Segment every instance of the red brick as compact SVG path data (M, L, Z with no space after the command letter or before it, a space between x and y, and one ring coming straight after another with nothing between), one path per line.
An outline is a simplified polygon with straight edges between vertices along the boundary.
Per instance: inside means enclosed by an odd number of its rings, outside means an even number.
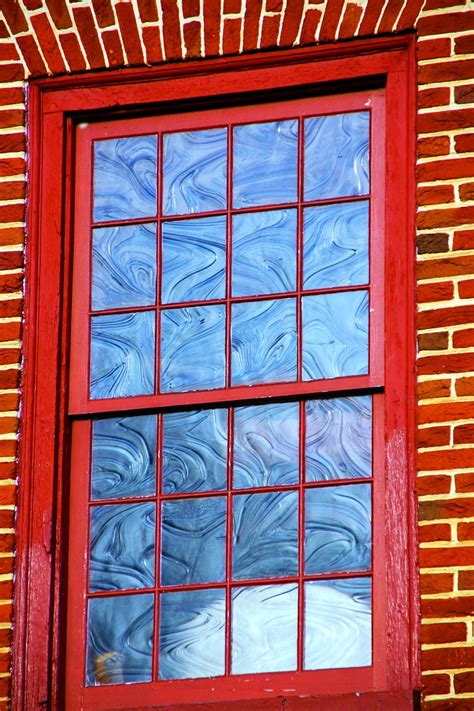
M0 513L0 528L5 529L13 528L15 516L14 511L10 510L2 510ZM5 574L13 572L13 558L0 558L0 573Z
M238 18L231 19L224 20L223 31L223 39L222 41L224 54L234 54L239 52L240 44L242 20Z
M417 56L419 60L433 59L437 58L450 56L451 50L451 42L449 38L445 37L439 37L441 38L423 40L422 38L418 41L416 46Z
M11 0L0 0L0 8L4 15L6 21L13 35L22 32L26 32L28 29L28 25L21 7L18 2L11 2Z
M11 682L12 684L11 678L7 677L3 678L0 678L0 695L3 697L8 696L10 695L11 687Z
M0 222L20 222L24 221L25 217L25 209L23 204L14 204L12 205L6 205L0 206ZM0 284L1 286L1 279Z
M261 49L276 48L278 44L278 37L280 25L280 15L275 15L271 16L264 16L260 44Z
M343 39L354 38L363 10L363 8L354 3L347 3L342 21L339 29L338 38Z
M417 442L419 447L426 447L441 446L449 444L450 440L450 428L447 426L436 426L427 428L419 429L417 433Z
M184 25L183 30L184 38L184 42L186 49L186 58L199 58L201 55L201 26L200 22L194 21Z
M419 164L417 168L417 177L419 182L423 182L456 178L471 177L474 171L474 167L470 158L444 158L436 161L431 161L427 163ZM433 186L437 189L445 186Z
M36 10L41 8L42 6L42 0L23 0L25 7L29 10Z
M455 387L457 395L461 396L465 396L474 395L474 377L467 377L465 378L461 378L457 379Z
M16 441L10 440L11 441L6 440L2 440L0 443L0 456L5 457L15 457L17 453L17 445ZM0 536L0 538L0 551L2 543Z
M76 36L74 33L67 33L59 36L60 42L67 62L71 71L81 71L85 70L87 66L84 55Z
M449 87L436 87L432 88L420 89L417 95L418 108L431 108L439 106L449 105L450 101L450 91Z
M254 0L249 4L247 2L244 25L244 37L243 42L244 50L253 50L257 48L258 37L259 21L262 10L263 0Z
M417 26L418 32L422 35L428 35L445 34L462 30L466 30L474 29L474 13L464 12L454 12L450 13L444 13L437 15L421 17Z
M474 152L474 133L465 133L461 135L455 136L455 146L456 152L460 153L467 152Z
M24 199L26 191L26 187L24 181L14 181L8 182L0 183L0 200L7 200Z
M422 670L427 670L443 668L446 669L470 666L474 666L474 647L467 647L463 648L449 648L422 650L421 655L421 666Z
M4 623L12 621L13 612L13 608L11 603L0 603L0 622Z
M463 541L470 541L474 540L474 523L470 522L462 522L457 525L457 530L458 540Z
M207 57L217 56L219 53L220 31L220 0L207 0L204 4L204 31L205 53Z
M474 200L474 182L468 182L470 183L465 183L459 186L459 195L461 200L466 201Z
M417 19L422 7L424 3L424 0L411 0L406 3L398 21L396 29L401 30L414 29L415 23Z
M21 109L8 109L6 110L0 111L0 127L5 128L9 128L21 126L25 126L25 111Z
M16 486L12 485L4 485L0 487L0 505L14 505L16 502Z
M423 9L426 11L429 10L438 9L463 5L466 3L466 0L426 0L426 2Z
M5 370L0 370L0 389L16 389L19 385L19 369L9 369Z
M418 531L418 539L420 543L425 542L447 542L451 541L451 527L447 524L430 524L432 525L419 526ZM425 574L421 576L421 583L429 586L436 583L434 592L437 592L437 581L424 580L424 578L428 578L432 577L437 578L441 576ZM425 593L434 591L433 590L421 590ZM452 580L451 582L448 591L452 589Z
M0 348L0 365L3 365L13 363L20 363L21 355L20 350L16 348Z
M474 571L460 571L459 574L458 583L459 589L464 590L474 590Z
M194 17L198 16L200 13L200 4L199 0L182 0L183 14L185 18Z
M325 7L324 14L320 26L318 38L320 42L334 40L336 36L336 32L344 5L344 0L327 0Z
M242 9L242 0L224 0L224 14L239 14Z
M9 82L20 81L25 78L25 73L23 65L21 62L15 63L10 62L4 65L0 65L0 82Z
M21 328L21 324L17 322L8 322L6 323L0 323L0 341L4 341L17 340L20 338ZM3 409L1 404L3 400L1 395L0 397L0 408Z
M309 8L306 12L299 43L302 45L315 43L316 33L318 28L322 13L318 8Z
M454 295L454 287L453 282L448 281L446 282L437 282L422 284L419 285L417 289L417 300L422 303L426 302L443 301L451 299Z
M384 5L383 0L368 0L363 17L358 32L358 36L365 36L373 34L379 17Z
M420 399L437 398L450 396L451 386L450 380L441 379L439 380L432 380L419 383L417 389L418 396Z
M470 693L474 692L474 671L468 671L466 672L456 673L454 676L454 685L455 693L459 694L466 693Z
M26 140L24 132L17 132L1 135L0 136L0 152L10 152L25 151L26 147Z
M155 0L138 0L138 6L140 15L142 22L156 22L158 19L158 14Z
M450 688L450 674L433 674L423 675L422 679L423 687L423 691L425 695L449 694Z
M417 190L417 201L419 205L427 205L440 204L454 202L454 187L449 185L439 185L437 186L432 186L422 187Z
M400 10L404 3L404 0L391 0L385 7L383 14L378 26L377 30L378 34L387 33L391 32L394 28L395 22L398 16Z
M43 60L40 54L35 39L30 34L17 37L17 42L23 57L32 76L37 76L46 74L47 70Z
M179 16L176 0L162 0L163 21L164 53L167 60L182 58L181 39L181 34ZM212 22L216 23L216 16Z
M472 48L473 44L473 38L472 34L461 36L455 38L455 50L456 54L472 54L473 50Z
M125 51L128 64L136 65L143 64L144 60L133 5L126 3L118 3L115 7Z
M432 471L439 470L460 469L474 467L474 448L462 448L464 449L448 450L425 451L418 454L418 466L420 470L428 470Z
M419 512L420 520L439 520L444 519L474 517L474 499L466 498L461 499L444 499L420 502ZM463 548L444 550L438 550L432 549L420 551L420 555L427 555L433 553L434 557L439 556L439 560L453 561L451 563L447 562L446 565L454 565L458 563L465 565L474 565L467 560L474 560L474 547L470 548ZM430 565L426 564L421 567L435 567ZM451 554L452 558L448 558Z
M451 486L451 477L444 475L438 475L434 476L418 476L416 488L419 496L428 495L444 494L449 493ZM424 469L421 465L419 468Z
M92 0L92 4L97 21L100 28L106 28L110 26L115 25L115 19L112 7L111 0Z
M472 369L472 355L469 359L469 353L450 353L441 355L430 355L418 359L417 366L417 370L419 374L458 373L461 373Z
M74 7L73 12L80 37L90 65L93 68L100 68L105 66L105 61L100 43L97 34L91 10L87 7Z
M457 642L463 642L467 641L467 625L464 623L459 623L450 622L445 623L422 625L421 632L421 640L422 644L441 644Z
M21 290L22 285L23 277L21 273L16 273L12 274L0 274L0 293L9 293Z
M16 433L18 428L18 418L12 417L0 417L0 434L12 433Z
M417 263L417 275L419 279L424 279L453 276L464 275L469 276L474 273L474 255L461 255L459 256L447 256L436 259L432 259Z
M0 479L4 480L5 479L14 479L16 475L17 468L17 464L14 462L0 462ZM2 500L1 505L8 503ZM2 490L5 487L1 487Z
M112 30L107 30L102 33L102 38L109 63L111 67L123 65L124 61L122 48L118 31L114 29Z
M266 3L265 8L267 12L276 12L281 13L283 9L283 0L266 0Z
M0 229L0 245L21 245L24 237L24 233L21 227L13 228ZM0 162L0 168L1 166L1 160Z
M155 64L163 61L163 55L161 45L161 39L158 26L144 26L142 29L142 36L146 52L146 59L148 63Z
M418 335L418 347L419 351L430 350L445 350L448 348L449 340L449 334L445 331L436 331L438 332L423 333Z
M54 34L46 14L41 13L30 18L36 35L39 39L40 45L47 62L50 70L55 74L65 73L66 69Z
M457 598L425 599L421 601L421 610L423 617L430 618L439 618L460 617L468 615L472 615L474 599L473 596L465 596ZM436 664L431 668L436 669ZM449 668L442 665L441 668Z
M24 173L25 166L25 162L23 158L13 158L1 159L0 157L0 176L7 177Z
M284 17L281 34L280 35L280 47L287 47L292 46L296 38L299 28L304 6L304 0L293 0L291 7L291 12L287 11Z
M474 345L474 329L464 329L466 330L457 331L453 333L453 346L456 348L465 348Z
M72 21L69 13L67 0L45 0L53 20L58 29L67 29L72 27Z
M0 38L5 38L10 37L10 33L9 30L3 20L0 20ZM5 0L2 1L5 2Z
M427 253L431 254L449 251L449 236L445 233L431 233L429 234L418 235L417 240L417 250L419 254L423 254Z
M9 653L1 653L0 656L0 672L6 673L10 671L11 671L12 659L11 654Z
M455 102L459 104L470 103L474 103L474 84L471 84L463 86L455 86Z
M424 114L420 114L417 119L417 131L422 134L450 130L471 129L474 121L474 109L470 108L459 109L455 109L436 111Z
M24 100L24 92L22 88L0 88L0 106L20 103L21 104Z
M462 298L474 298L474 279L470 279L468 280L464 280L459 282L458 286L459 292L459 296Z
M6 43L0 45L0 61L10 61L8 60L14 61L19 59L19 55L14 43Z

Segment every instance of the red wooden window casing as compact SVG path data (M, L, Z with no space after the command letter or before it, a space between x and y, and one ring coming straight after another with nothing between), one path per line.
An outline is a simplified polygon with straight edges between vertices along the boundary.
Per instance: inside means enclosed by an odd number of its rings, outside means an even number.
M367 704L384 698L396 708L410 708L410 694L417 681L416 657L410 650L417 633L413 630L413 570L409 495L412 386L410 363L413 356L411 243L410 210L409 134L400 136L399 125L409 125L410 107L408 52L398 49L360 58L357 73L344 58L318 65L311 53L300 53L299 80L292 65L259 66L258 61L244 80L239 66L218 65L220 73L206 75L207 87L193 75L160 79L148 94L135 93L150 115L131 119L87 115L87 125L82 112L107 109L103 87L95 89L94 99L77 89L61 88L48 94L41 84L43 103L37 115L60 136L60 126L66 126L64 179L51 208L42 203L44 229L51 224L54 209L62 210L65 239L60 251L46 235L38 239L37 249L53 252L53 272L62 282L61 305L53 319L60 358L56 372L58 410L49 413L48 423L59 420L60 428L55 427L55 469L64 472L58 483L50 470L48 498L57 504L55 558L48 560L53 576L47 590L57 604L50 624L60 626L43 631L53 642L52 652L42 651L41 658L58 655L58 673L43 666L41 683L51 686L56 704L64 687L66 708L138 708L165 706L177 708L185 704L235 701L254 709L286 695L291 703L305 704L304 696L324 696L329 702L343 696L351 703L362 690ZM373 398L373 479L373 500L373 665L365 668L286 672L84 688L85 602L87 585L88 489L91 414L120 412L165 411L168 407L253 403L262 398L303 398L320 393L348 394L371 393ZM151 395L105 400L88 399L89 339L90 241L91 220L92 140L102 138L225 124L359 110L371 110L371 168L370 329L368 374L327 380L231 387L209 391ZM356 77L362 82L359 91L351 93L350 83L336 95L327 84L316 98L308 98L308 89L319 78L341 82ZM30 423L31 435L23 450L23 460L49 448ZM224 97L218 105L203 108L204 95L236 93L228 108ZM261 86L274 91L283 85L288 91L261 104ZM190 111L163 102L199 98ZM53 296L51 286L38 282L36 294L43 300ZM41 355L44 351L35 340L37 378L42 382ZM28 626L16 636L19 645L33 634ZM29 692L26 677L15 693L38 694L38 688ZM54 165L46 159L42 169L53 181ZM130 105L134 92L123 89L123 104ZM19 593L26 601L31 593L20 582ZM111 105L115 89L110 83L106 92ZM39 534L29 514L30 535ZM26 566L31 552L26 546L22 557ZM158 114L153 106L160 98L163 105ZM294 296L301 299L300 281ZM30 309L38 308L30 295ZM30 605L30 619L34 618L34 605ZM301 374L301 352L297 368Z

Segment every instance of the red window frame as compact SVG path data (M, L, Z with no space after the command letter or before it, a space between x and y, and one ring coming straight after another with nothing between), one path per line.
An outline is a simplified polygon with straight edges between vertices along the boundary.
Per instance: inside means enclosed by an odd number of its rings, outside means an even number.
M21 617L15 636L16 660L14 702L17 709L44 702L76 708L136 708L137 692L143 708L166 707L175 709L202 702L236 702L239 708L278 708L282 696L304 708L304 697L324 697L327 703L357 702L356 692L364 691L364 704L393 701L396 709L411 708L411 692L418 684L414 510L412 497L414 399L413 248L413 46L409 37L347 45L339 51L323 48L136 71L121 74L37 82L32 86L30 132L32 194L29 211L31 241L27 268L29 285L25 330L25 417L22 441L19 513L19 558L16 608ZM163 110L164 126L190 101L207 103L216 117L233 110L216 106L216 96L244 105L259 101L263 89L273 93L271 99L294 102L303 94L324 94L328 114L332 107L350 106L354 83L386 111L386 138L375 134L375 154L383 157L372 166L372 182L378 177L385 188L385 200L377 199L370 217L386 237L385 248L371 253L371 275L378 274L372 291L374 330L370 339L370 375L323 381L252 387L251 397L306 395L311 392L356 393L361 386L374 392L374 418L385 425L374 429L374 470L386 473L374 490L374 664L372 668L277 674L280 679L269 700L266 681L257 674L249 679L191 680L160 682L159 702L148 684L90 688L78 694L82 665L64 665L64 653L73 660L83 639L83 595L86 567L67 565L68 539L71 560L84 561L84 543L87 539L87 492L78 475L69 480L69 462L80 464L91 429L84 415L104 411L104 402L87 400L88 340L82 321L89 310L81 302L90 278L87 248L76 253L74 277L71 281L73 234L91 230L87 210L76 211L75 225L73 205L74 183L86 191L90 183L91 161L78 162L74 176L75 142L109 134L108 114L114 117L113 132L117 136L116 104L126 106L132 116L138 99L142 110ZM249 389L243 386L226 390L130 398L135 408L249 400ZM266 114L287 110L284 102L249 109ZM151 119L136 117L132 133L146 133ZM107 412L123 410L122 399L107 401ZM79 201L90 204L90 195L79 193ZM380 394L385 370L386 394ZM67 642L64 620L70 620ZM189 120L203 121L198 112ZM70 446L72 421L76 430ZM330 97L335 86L341 95ZM57 171L58 160L65 168Z

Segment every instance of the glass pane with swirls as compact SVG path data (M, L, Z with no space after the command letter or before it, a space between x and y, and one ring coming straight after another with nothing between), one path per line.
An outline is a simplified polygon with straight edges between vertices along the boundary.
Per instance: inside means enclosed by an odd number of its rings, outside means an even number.
M238 214L234 215L232 222L232 284L233 296L248 296L293 291L296 283L296 229L297 221L296 210L275 210Z
M297 168L298 122L295 118L290 120L242 125L234 127L233 136L233 207L238 208L257 205L276 204L297 201Z
M306 402L306 481L314 481L366 477L370 477L372 472L372 396L354 396L350 397L314 400Z
M91 356L90 395L92 399L133 396L153 393L154 385L155 339L155 316L153 312L126 313L96 316L91 319Z
M214 129L165 134L163 140L164 159L163 172L163 213L167 215L186 214L212 211L226 208L227 181L227 129L222 127Z
M366 374L368 370L368 291L354 291L303 297L303 380L308 381L317 379Z
M136 594L119 596L94 598L89 600L88 605L87 675L86 686L146 682L151 680L152 666L152 649L154 602L154 594Z
M93 219L97 222L155 216L157 208L157 137L153 135L138 136L94 141L94 174Z
M289 671L297 670L298 585L292 584L281 584L279 585L266 585L235 588L232 591L232 626L231 669L233 674L240 674Z
M205 589L163 593L160 597L160 628L159 679L206 678L223 675L225 671L225 629L226 607L224 589Z
M225 297L226 229L226 216L213 216L209 217L164 222L162 226L162 303L205 300Z
M271 403L269 404L234 408L234 459L233 482L235 488L245 488L263 486L288 485L298 483L299 461L299 403Z
M237 495L233 497L233 561L232 566L233 578L237 580L272 577L280 577L298 573L298 493L294 491L286 492Z
M94 229L92 249L92 309L101 310L123 307L154 305L156 298L156 227L151 225L130 225Z
M318 289L339 286L360 285L368 283L369 268L368 251L368 230L369 222L368 200L359 202L344 203L306 208L304 212L304 289Z
M368 570L371 566L371 546L372 542L371 521L371 484L366 484L347 485L322 487L307 490L305 496L305 574L344 572L358 570Z
M90 521L90 545L89 586L91 591L117 590L150 587L154 585L155 541L155 503L150 503L93 506L91 510Z
M93 422L92 439L91 494L92 500L109 499L117 499L126 497L151 495L155 493L156 474L155 470L157 429L157 415L143 415L141 416L100 419Z
M185 493L225 489L227 485L227 433L228 411L224 409L203 410L167 413L163 415L163 470L162 475L164 494Z
M231 342L232 356L232 385L248 385L263 382L293 381L296 377L296 299L283 299L236 303L232 305Z
M226 531L226 497L218 497L193 498L163 502L162 509L161 560L161 581L163 585L181 585L185 584L219 582L225 579Z
M161 311L161 391L166 392L211 389L224 387L225 381L225 305L211 305Z
M369 194L369 148L370 114L366 111L349 113L309 118L305 120L304 197L306 201L328 198Z
M305 588L304 669L332 669L370 666L372 662L372 582L370 576L337 580L306 582Z

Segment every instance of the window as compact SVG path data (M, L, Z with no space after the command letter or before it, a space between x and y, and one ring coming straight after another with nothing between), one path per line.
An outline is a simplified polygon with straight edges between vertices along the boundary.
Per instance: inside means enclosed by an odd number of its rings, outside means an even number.
M162 85L143 115L78 114L68 120L72 174L65 212L70 231L71 317L65 282L63 346L70 366L63 370L65 460L68 485L61 501L68 530L65 701L67 708L127 709L163 705L317 695L407 693L409 669L396 673L392 658L396 648L408 657L407 579L406 524L399 525L407 510L406 404L408 395L407 371L394 376L410 346L404 340L406 297L402 280L406 239L396 193L405 173L394 156L393 88L386 80L316 87L310 77L286 92L237 92L230 101L215 75L210 97L186 96L179 83L168 88L174 104L157 103ZM404 323L393 317L398 303ZM276 90L279 70L270 72Z

